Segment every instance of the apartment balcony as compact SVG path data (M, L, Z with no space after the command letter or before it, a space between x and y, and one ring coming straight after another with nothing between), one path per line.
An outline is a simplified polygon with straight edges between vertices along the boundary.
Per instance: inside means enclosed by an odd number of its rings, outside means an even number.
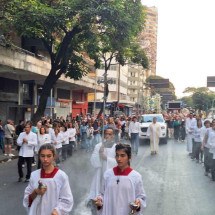
M5 47L0 45L0 77L8 78L10 79L24 81L30 80L34 80L36 84L42 85L47 75L49 74L51 67L50 61L47 59L40 59L36 58L34 54L15 46ZM97 92L103 92L103 87L96 84L94 79L90 78L86 76L80 80L76 80L68 78L62 75L60 79L59 79L57 83L57 87L69 88L73 90L77 90L81 89L83 91L87 93L92 92L96 89Z

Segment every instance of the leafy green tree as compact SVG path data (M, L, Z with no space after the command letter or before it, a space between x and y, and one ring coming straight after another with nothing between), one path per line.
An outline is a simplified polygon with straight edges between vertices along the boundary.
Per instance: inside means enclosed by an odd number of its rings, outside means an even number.
M37 121L44 113L48 96L55 83L63 74L67 77L75 79L80 79L89 72L89 66L83 56L83 53L87 53L91 59L95 60L95 67L98 68L101 60L104 60L101 56L107 56L107 53L110 53L110 58L105 58L105 71L109 69L111 60L116 56L117 61L122 65L129 59L139 62L146 66L147 60L143 52L139 52L135 57L132 52L137 54L138 48L132 48L131 43L141 29L144 18L143 13L143 8L140 0L73 0L10 0L4 9L4 22L6 26L12 26L20 36L35 38L40 39L43 43L51 59L51 68L50 72L44 81L37 111L34 115L33 121Z
M113 64L122 65L129 64L130 62L142 65L143 68L148 68L148 60L144 51L139 47L137 39L137 35L143 30L144 26L144 21L145 17L144 8L140 1L109 1L109 5L107 2L104 2L104 6L99 15L99 24L98 29L91 39L98 42L97 43L89 43L90 47L94 45L93 49L89 48L88 46L88 50L92 50L89 54L90 57L96 59L100 59L102 62L104 70L104 103L106 102L108 95L108 84L107 79L108 71ZM98 117L102 114L104 106L103 106L99 112Z
M189 87L184 90L184 93L190 93L190 96L186 97L183 97L182 100L183 100L187 98L188 99L192 101L189 104L189 106L196 109L201 110L207 111L208 110L212 107L212 102L214 98L215 100L215 94L209 88L205 87L201 87L197 88L193 87Z

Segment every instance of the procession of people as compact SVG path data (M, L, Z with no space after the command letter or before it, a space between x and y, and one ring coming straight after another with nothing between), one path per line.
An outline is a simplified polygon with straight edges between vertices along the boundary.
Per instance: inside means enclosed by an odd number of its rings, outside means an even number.
M131 167L131 157L138 155L140 124L138 115L131 116L109 117L99 119L89 116L80 116L69 120L61 118L53 120L47 117L43 117L34 126L31 121L20 120L19 124L15 126L12 120L8 119L4 127L1 121L0 127L1 135L1 148L3 153L10 158L13 156L10 149L15 143L19 152L18 162L18 182L29 182L24 192L23 206L28 210L27 214L37 215L50 214L54 215L63 214L69 214L73 206L73 198L67 174L61 170L61 164L71 156L78 150L82 150L86 153L91 153L90 163L95 170L89 190L89 194L86 200L86 206L90 208L92 215L122 215L127 214L132 210L137 214L142 214L146 205L146 196L141 175ZM186 143L186 147L189 157L197 163L204 163L205 171L206 176L211 175L211 179L215 182L215 119L211 122L202 118L194 113L190 112L187 116L177 113L166 113L163 115L167 124L168 134L168 138L177 142ZM150 147L151 155L159 155L159 140L161 128L155 116L147 131L147 135L150 140ZM37 170L32 172L32 166L37 165ZM24 175L24 168L26 164L27 170L26 175ZM16 134L17 138L15 140L12 134ZM48 200L49 204L45 204Z

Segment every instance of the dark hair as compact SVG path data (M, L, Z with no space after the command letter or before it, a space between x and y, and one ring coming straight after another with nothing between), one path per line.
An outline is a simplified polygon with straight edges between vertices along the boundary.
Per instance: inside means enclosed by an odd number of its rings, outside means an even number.
M39 130L40 135L41 133L41 129L43 129L44 127L45 133L47 133L46 130L46 126L42 125Z
M28 121L24 124L26 125L24 126L29 125L31 128L33 123L32 122L32 121Z
M205 126L208 122L210 125L210 120L205 120L204 123Z
M199 121L200 122L202 127L202 120L201 119L197 119L196 124L197 122L197 128L198 126Z
M40 156L41 151L44 150L48 150L52 151L54 158L56 154L56 152L55 148L52 144L48 143L46 144L41 145L40 149L39 147L38 155Z
M120 144L117 144L115 148L115 152L117 152L119 150L124 150L124 151L127 155L130 160L131 158L131 146L128 144L124 144L118 143ZM130 166L130 161L129 164Z

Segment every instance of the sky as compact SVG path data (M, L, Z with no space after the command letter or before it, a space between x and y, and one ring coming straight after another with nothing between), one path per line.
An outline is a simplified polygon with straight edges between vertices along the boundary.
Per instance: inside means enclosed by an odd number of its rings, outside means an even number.
M175 87L177 97L179 98L187 95L182 92L188 87L207 87L207 76L215 76L215 11L214 13L215 5L215 0L142 0L142 3L147 6L156 6L158 10L158 31L157 64L157 69L156 74L164 78L169 78L170 82L172 82ZM215 91L215 88L209 88L214 91Z

